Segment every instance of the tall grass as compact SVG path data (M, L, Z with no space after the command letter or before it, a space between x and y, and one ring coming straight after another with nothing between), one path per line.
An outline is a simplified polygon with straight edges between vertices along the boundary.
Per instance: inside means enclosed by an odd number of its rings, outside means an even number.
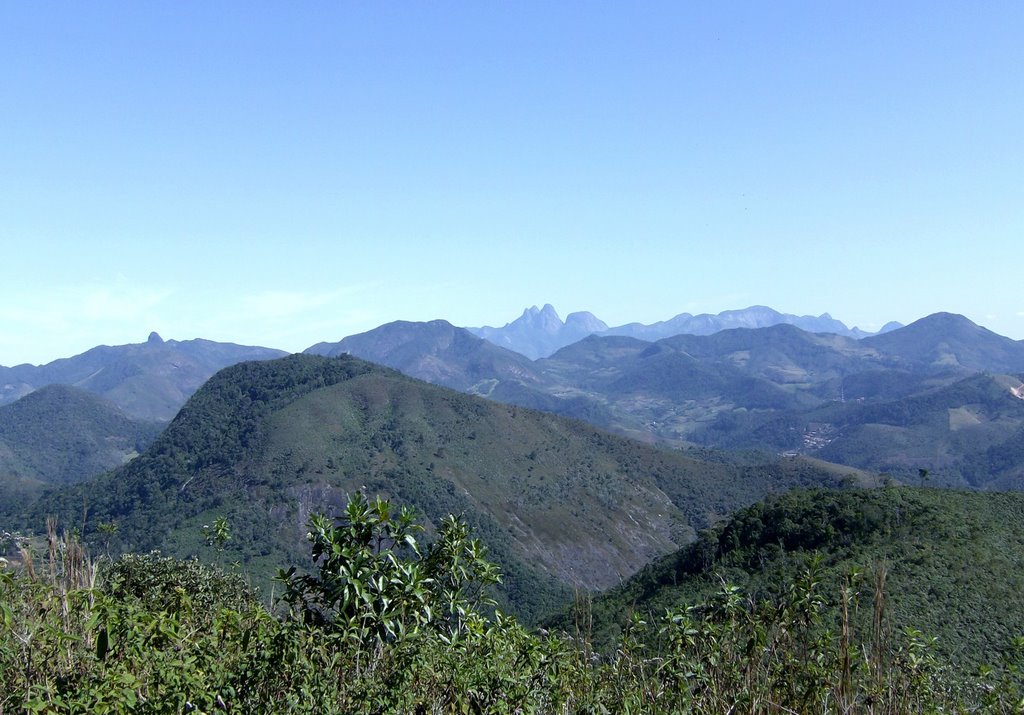
M886 601L886 563L848 574L838 583L827 582L813 559L780 597L757 602L724 581L718 593L701 603L679 606L652 620L632 615L613 651L600 653L591 644L592 611L588 595L576 594L572 633L531 631L482 600L466 601L432 585L444 582L462 589L473 581L444 581L444 563L457 564L469 575L483 564L453 520L462 550L432 550L433 566L411 582L421 589L398 616L388 602L390 591L376 571L362 573L358 582L341 577L351 565L341 557L320 560L322 570L286 584L293 608L273 615L233 576L197 563L150 556L128 556L100 570L75 537L49 523L42 561L26 546L19 566L0 569L0 714L19 712L531 713L820 713L1023 712L1021 662L1024 641L1012 644L1007 658L977 674L953 673L935 656L933 641L917 631L891 632ZM397 574L419 569L415 550L392 551L377 539L369 554ZM320 545L334 553L353 553L347 524L336 533L321 521ZM300 607L316 594L316 619L303 617ZM350 592L353 600L326 601Z

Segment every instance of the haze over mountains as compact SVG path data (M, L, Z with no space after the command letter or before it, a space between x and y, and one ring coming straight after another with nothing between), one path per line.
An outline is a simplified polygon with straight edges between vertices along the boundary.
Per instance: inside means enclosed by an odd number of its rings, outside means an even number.
M435 384L493 400L570 416L645 442L801 454L908 479L919 469L931 470L933 483L955 486L1019 488L1024 479L1016 445L1023 441L1024 343L997 335L958 315L941 313L859 340L827 315L818 318L789 316L761 307L710 316L680 316L663 324L609 328L588 313L575 313L563 323L551 307L527 311L502 334L526 336L535 345L546 335L548 351L559 341L591 333L536 361L441 320L419 323L400 321L333 343L318 343L306 352L330 356L349 353ZM0 406L50 384L72 385L110 401L107 408L82 408L84 396L55 392L42 404L58 420L56 403L64 401L64 425L79 419L86 425L105 409L118 408L143 436L155 434L144 422L169 420L199 386L219 369L242 361L283 356L283 351L198 340L166 342L154 333L144 344L104 346L42 366L0 367ZM133 453L131 447L108 449L132 430L108 430L106 441L97 436L54 443L44 420L34 419L5 434L0 463L10 482L34 485L74 480L93 469L110 468ZM636 337L685 327L696 332L734 323L768 325L648 340ZM45 443L47 456L33 467L21 456ZM500 340L503 329L479 329ZM827 330L810 333L795 323ZM30 402L18 414L31 414Z
M1020 377L1024 372L1024 343L997 335L958 315L940 313L879 335L857 339L829 333L810 333L785 322L765 328L723 330L709 335L679 335L653 342L625 336L590 336L534 362L443 322L389 324L333 344L322 344L310 349L330 356L347 352L435 383L495 399L576 417L631 437L667 443L762 449L819 456L852 465L911 475L918 469L934 470L936 483L965 486L1021 485L1024 469L1018 462L1005 463L1018 428L1024 427L1024 403ZM990 410L993 384L1004 405ZM1005 375L998 379L967 380L978 373ZM945 388L952 401L932 396Z
M725 311L715 315L682 313L668 320L647 325L635 322L612 328L588 311L569 314L563 323L551 304L545 304L541 310L534 306L525 310L519 318L500 328L489 327L467 328L470 332L495 344L523 354L532 359L548 357L559 349L591 335L621 335L648 341L654 341L680 334L705 335L733 328L761 328L781 324L794 325L808 332L837 334L857 338L865 337L872 334L855 327L851 329L826 313L816 317L784 314L764 306L752 306L746 309ZM890 322L880 330L879 334L901 327L900 323Z
M217 370L241 361L271 359L287 353L271 348L221 343L205 339L164 341L155 331L145 343L114 346L99 346L78 355L37 366L26 364L9 367L0 366L0 405L10 403L48 384L73 385L107 398L127 414L142 420L169 421L188 397ZM705 334L732 327L763 327L780 323L793 323L809 330L861 336L865 334L830 318L827 314L817 318L784 314L759 306L712 315L691 316L685 312L668 321L647 325L633 323L612 329L588 312L571 313L563 323L550 304L541 309L529 308L522 317L502 328L468 328L469 332L486 338L490 342L532 358L548 355L591 334L626 335L652 340L681 333ZM441 374L451 369L425 354L415 354L415 341L407 341L409 354L402 358L392 354L391 360L419 364L405 371L435 383L469 391L473 384L458 384L456 376ZM485 358L481 349L478 360L496 360L520 372L526 383L527 363L498 352ZM320 354L338 354L338 343L322 342L308 348L305 352ZM485 370L482 365L473 368L483 379L493 379L491 372L503 372L496 364ZM472 379L471 373L458 379ZM899 324L890 323L883 331ZM459 351L467 354L468 346Z
M145 343L116 346L99 346L73 357L61 359L39 366L25 364L12 367L0 367L0 405L7 404L49 384L71 385L105 397L129 415L144 420L168 421L173 417L191 394L219 369L247 360L264 360L286 355L284 351L269 348L244 346L201 339L182 341L164 340L154 331Z

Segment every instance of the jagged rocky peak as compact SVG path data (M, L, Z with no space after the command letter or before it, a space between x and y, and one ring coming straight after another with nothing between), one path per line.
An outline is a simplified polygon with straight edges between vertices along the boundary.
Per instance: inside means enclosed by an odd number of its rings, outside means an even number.
M525 310L521 318L511 325L529 326L538 328L544 331L552 333L560 331L563 326L563 322L554 308L551 304L545 304L541 310L534 306Z

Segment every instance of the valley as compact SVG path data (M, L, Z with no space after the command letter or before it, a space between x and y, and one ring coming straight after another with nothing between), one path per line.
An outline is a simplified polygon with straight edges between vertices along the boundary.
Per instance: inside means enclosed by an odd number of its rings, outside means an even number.
M836 484L834 474L801 460L769 458L743 459L720 455L714 460L630 441L565 418L468 396L429 385L351 357L328 358L298 355L267 362L244 363L219 373L197 392L148 450L119 469L86 482L44 494L20 522L26 528L52 514L65 523L80 523L87 537L106 522L120 525L111 543L117 549L143 552L156 548L180 556L201 552L200 527L222 514L235 524L240 538L227 552L264 580L277 564L299 560L310 513L338 510L353 491L390 497L415 507L425 517L429 533L446 514L462 514L486 540L509 579L506 596L520 614L540 613L573 588L605 588L632 574L642 564L685 543L722 516L769 493L801 485Z

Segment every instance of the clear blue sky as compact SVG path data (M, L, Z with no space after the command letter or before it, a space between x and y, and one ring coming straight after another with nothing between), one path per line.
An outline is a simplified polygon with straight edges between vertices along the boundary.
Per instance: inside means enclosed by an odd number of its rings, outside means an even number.
M179 2L4 3L0 15L0 365L44 362L98 345L143 341L152 329L173 339L205 338L297 350L396 320L447 319L458 325L504 324L531 304L553 303L560 313L588 309L610 324L666 319L680 312L716 312L760 303L800 315L824 313L869 329L947 309L1018 340L1024 335L1024 3L1018 2L617 2L365 2L283 3Z

